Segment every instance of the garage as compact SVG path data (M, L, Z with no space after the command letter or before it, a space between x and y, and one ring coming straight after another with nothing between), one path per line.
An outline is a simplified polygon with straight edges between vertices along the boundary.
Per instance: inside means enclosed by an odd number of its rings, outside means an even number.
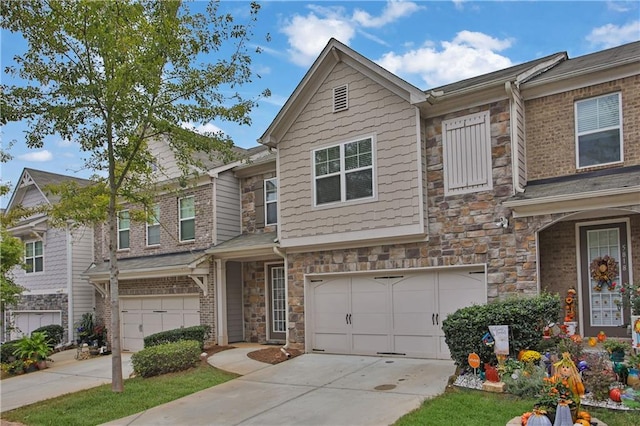
M11 339L17 339L23 336L30 336L31 332L41 327L49 325L61 325L61 311L57 310L51 311L12 311L13 321L15 329L11 331Z
M312 277L308 278L307 305L307 335L311 337L308 348L311 352L368 355L392 355L419 358L449 359L450 355L442 330L442 321L451 313L462 307L486 303L486 278L484 267L435 271L384 273L373 275L359 275Z
M126 351L138 351L144 348L144 337L163 331L184 327L200 325L200 314L199 297L195 295L174 297L173 296L161 297L124 297L120 299L122 338L122 349Z

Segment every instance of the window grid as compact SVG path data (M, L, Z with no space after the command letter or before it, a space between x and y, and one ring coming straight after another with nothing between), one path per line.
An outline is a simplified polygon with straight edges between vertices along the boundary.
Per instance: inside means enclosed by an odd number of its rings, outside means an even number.
M272 330L275 332L286 332L286 303L285 286L284 267L271 267L271 303L272 307L271 311L272 315Z
M124 210L118 213L117 223L118 231L118 250L130 248L130 216L128 210Z
M190 241L195 240L195 209L194 196L186 197L179 200L179 223L180 241Z
M25 255L26 273L43 272L43 241L34 241L25 243Z
M265 205L265 225L277 225L277 211L278 193L277 191L278 187L278 183L277 178L273 178L265 180L264 184L264 188L265 194L264 193Z
M160 245L160 206L157 204L155 204L148 213L148 220L146 225L147 235L147 246Z

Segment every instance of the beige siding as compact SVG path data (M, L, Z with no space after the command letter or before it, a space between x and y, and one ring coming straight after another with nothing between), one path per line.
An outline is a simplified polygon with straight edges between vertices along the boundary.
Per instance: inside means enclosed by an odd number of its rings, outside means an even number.
M515 132L517 155L517 163L513 165L517 171L520 186L526 185L527 179L526 160L525 137L525 127L524 104L519 87L514 84L512 87L514 99L513 100L513 108L514 116L511 125L515 127Z
M240 209L240 191L238 179L233 176L231 171L220 174L216 182L216 207L214 212L216 219L216 245L240 234L240 226L241 222Z
M415 109L401 98L341 62L336 67L302 111L279 145L280 165L280 187L288 189L280 193L282 239L325 235L420 224L420 215L416 123ZM374 136L376 141L376 161L374 171L376 181L375 192L378 198L373 201L319 208L313 206L312 150L370 135ZM349 83L349 110L333 114L333 87Z
M43 272L26 273L24 269L18 268L14 270L16 283L31 291L56 293L55 292L67 293L67 261L65 229L53 228L46 231L43 241ZM36 241L36 238L23 238L24 242Z
M91 228L83 227L71 232L72 243L72 299L72 303L73 317L70 322L70 326L79 321L82 314L86 312L92 312L95 305L94 294L94 288L81 275L89 266L92 262L93 258L92 242L93 244L93 232Z

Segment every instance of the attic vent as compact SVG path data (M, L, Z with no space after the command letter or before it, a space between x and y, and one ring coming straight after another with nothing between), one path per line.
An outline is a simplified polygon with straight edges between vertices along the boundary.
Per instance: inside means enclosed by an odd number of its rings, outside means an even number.
M343 111L348 109L348 87L345 83L345 85L337 87L333 89L333 98L334 100L333 113Z

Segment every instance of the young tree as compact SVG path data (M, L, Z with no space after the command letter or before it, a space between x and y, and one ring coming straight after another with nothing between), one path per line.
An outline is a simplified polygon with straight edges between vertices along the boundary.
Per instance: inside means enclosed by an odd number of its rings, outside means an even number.
M117 248L117 211L120 202L139 202L145 198L140 189L152 180L153 159L147 142L157 137L168 140L178 165L184 174L191 173L199 152L230 154L232 142L220 132L196 139L191 133L179 130L182 123L206 123L219 119L250 125L250 112L257 104L257 98L247 100L237 92L238 86L252 81L251 58L247 43L251 37L259 7L257 3L249 3L249 18L246 24L238 23L231 14L221 13L218 1L208 4L204 12L192 13L183 3L176 1L121 0L104 2L88 1L40 0L22 1L1 1L2 28L22 34L28 43L27 52L15 58L15 66L8 67L7 72L25 81L24 85L2 86L3 102L8 121L25 120L30 124L26 134L27 145L32 148L42 147L44 135L56 134L65 139L77 141L87 156L86 166L95 171L96 184L85 188L69 188L61 193L66 217L79 223L105 220L109 229L110 292L112 347L112 391L123 392L119 320ZM66 194L75 196L75 201L64 200ZM266 89L261 96L270 95Z
M11 271L16 266L21 266L24 253L24 245L20 239L10 235L5 228L4 224L0 224L0 231L0 313L4 322L5 317L5 311L8 306L14 306L18 301L20 295L24 288L15 283Z

